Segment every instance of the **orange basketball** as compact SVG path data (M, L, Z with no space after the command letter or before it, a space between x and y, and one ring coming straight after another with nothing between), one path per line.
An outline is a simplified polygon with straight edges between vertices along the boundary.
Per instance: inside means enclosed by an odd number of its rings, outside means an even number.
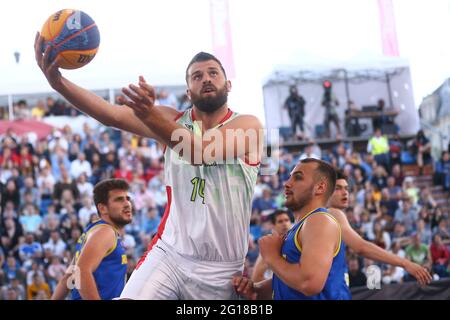
M74 69L82 67L91 61L97 53L100 41L100 36L98 28L96 24L90 16L80 10L68 9L63 9L51 15L44 24L41 31L41 35L45 40L41 49L43 53L48 46L52 47L49 57L49 61L53 61L59 57L59 67L66 69Z

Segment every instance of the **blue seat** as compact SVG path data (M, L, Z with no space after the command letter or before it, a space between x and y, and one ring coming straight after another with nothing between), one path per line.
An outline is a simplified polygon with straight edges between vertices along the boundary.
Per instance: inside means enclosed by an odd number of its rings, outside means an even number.
M404 164L415 164L416 162L416 157L411 155L408 151L402 151L401 154L401 163Z

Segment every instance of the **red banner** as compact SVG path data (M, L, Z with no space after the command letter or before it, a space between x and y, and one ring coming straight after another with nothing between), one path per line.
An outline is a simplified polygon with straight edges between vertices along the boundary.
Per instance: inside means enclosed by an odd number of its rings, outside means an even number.
M210 0L211 24L212 35L213 51L214 55L221 61L227 73L227 77L231 79L235 77L235 71L233 55L230 24L229 17L228 0Z
M383 51L384 55L391 56L399 56L399 53L397 37L395 20L392 0L378 0L379 11L380 17L381 35L382 39Z

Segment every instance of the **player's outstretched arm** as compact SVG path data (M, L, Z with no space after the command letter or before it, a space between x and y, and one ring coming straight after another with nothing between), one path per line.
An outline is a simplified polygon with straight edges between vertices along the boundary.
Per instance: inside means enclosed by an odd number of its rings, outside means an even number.
M69 279L71 276L71 274L67 273L60 279L51 297L51 300L64 300L69 292L69 289L67 284Z
M329 212L337 219L341 226L343 242L348 246L357 254L372 260L404 268L409 273L416 278L419 283L423 285L428 284L432 279L431 274L423 267L408 260L386 251L373 243L365 240L351 227L345 215L341 210L334 208L330 208Z
M261 254L259 254L256 261L254 266L252 275L251 280L256 283L257 282L265 280L264 275L268 268L268 266L267 264L262 257Z
M159 140L159 137L139 120L131 109L121 106L112 105L97 95L85 89L80 87L62 76L58 66L58 59L51 63L47 61L52 47L48 46L43 55L40 49L44 40L37 32L34 45L36 62L44 74L51 87L63 96L80 111L94 118L103 124L109 126L124 130L142 136L152 138ZM156 107L161 109L163 116L169 119L174 119L178 113L173 108L167 107Z

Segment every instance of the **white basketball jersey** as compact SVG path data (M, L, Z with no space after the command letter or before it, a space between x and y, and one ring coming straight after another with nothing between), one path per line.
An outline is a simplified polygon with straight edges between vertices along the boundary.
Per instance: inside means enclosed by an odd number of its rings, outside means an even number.
M234 164L221 164L194 166L185 161L180 159L179 155L167 148L165 152L165 177L168 193L168 204L163 222L165 226L160 235L162 241L175 248L179 254L199 260L233 262L244 260L248 250L249 232L249 225L251 213L251 204L259 166L246 164L243 159L237 159ZM201 135L200 127L195 119L191 108L184 112L176 122L196 134ZM233 120L238 115L229 110L227 115L217 127Z

